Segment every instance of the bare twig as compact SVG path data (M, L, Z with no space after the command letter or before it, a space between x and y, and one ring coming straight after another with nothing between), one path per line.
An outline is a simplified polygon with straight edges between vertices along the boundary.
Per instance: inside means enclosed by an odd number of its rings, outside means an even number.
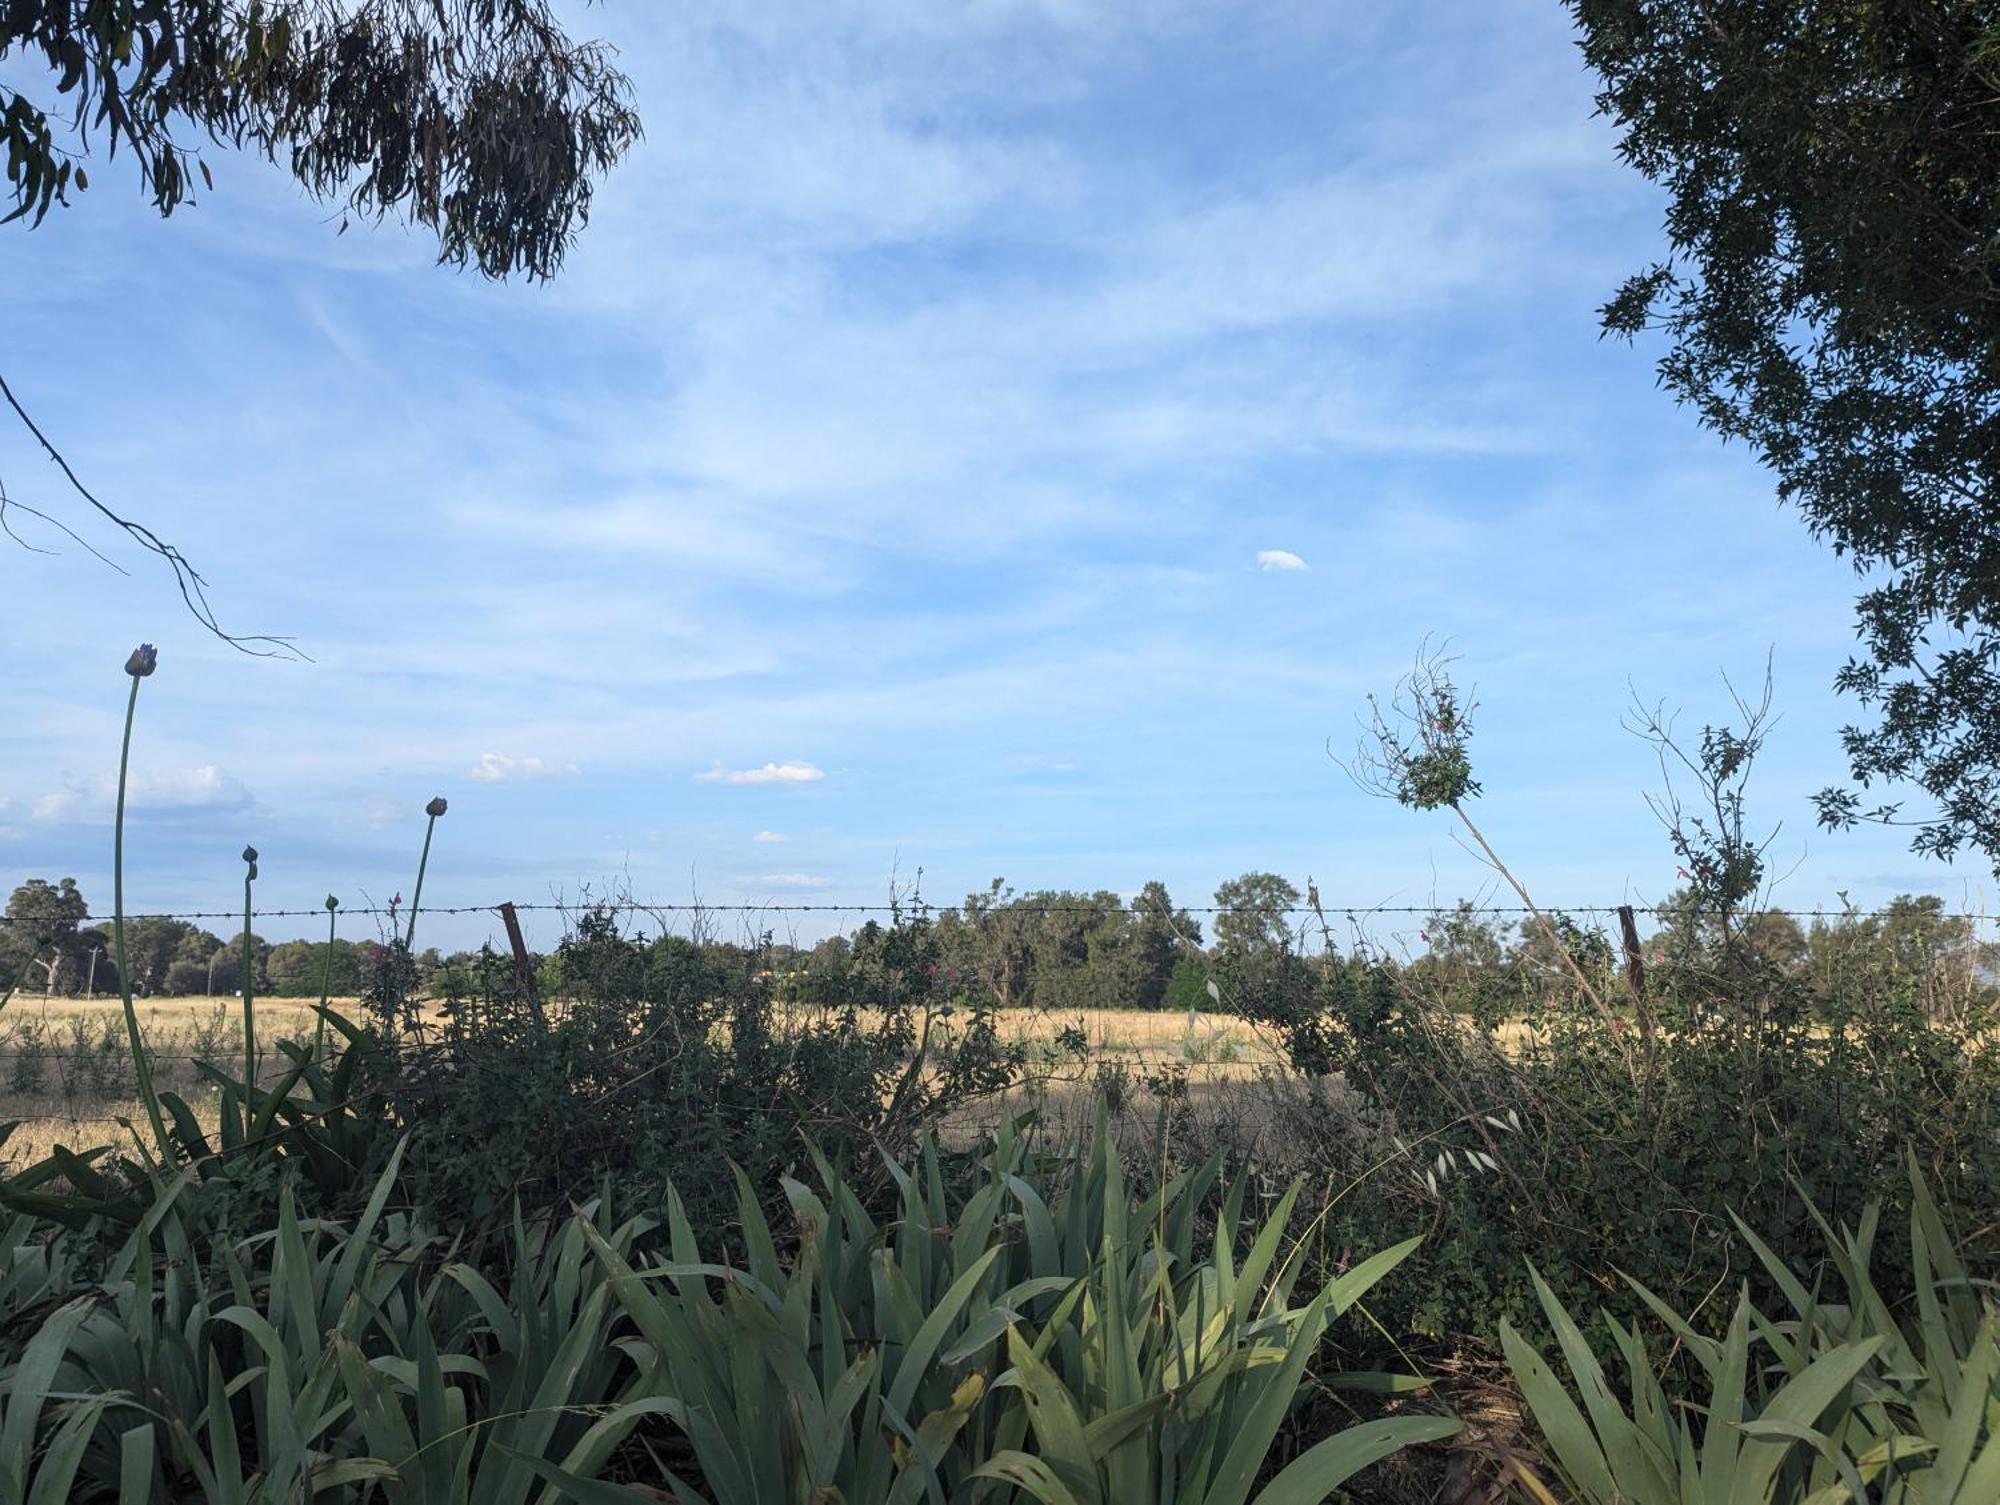
M152 530L117 513L94 494L25 409L1 374L0 395L75 491L95 509L144 548L168 563L188 611L213 635L242 652L254 656L308 659L288 638L265 635L234 635L223 630L205 594L206 581L176 546L166 543Z

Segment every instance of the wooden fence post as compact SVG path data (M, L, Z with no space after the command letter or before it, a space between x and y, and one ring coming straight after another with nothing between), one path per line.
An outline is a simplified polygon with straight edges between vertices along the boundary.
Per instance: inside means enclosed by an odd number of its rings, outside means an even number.
M1643 1003L1646 990L1646 979L1641 945L1636 928L1635 914L1632 905L1619 905L1617 912L1620 924L1628 981L1635 998Z
M546 1031L547 1022L536 987L533 964L512 901L507 901L498 906L512 953L518 987L540 1027Z

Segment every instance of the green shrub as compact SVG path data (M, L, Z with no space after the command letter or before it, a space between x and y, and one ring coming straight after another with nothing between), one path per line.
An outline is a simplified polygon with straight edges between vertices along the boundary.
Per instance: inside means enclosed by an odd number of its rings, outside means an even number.
M1278 1030L1301 1069L1330 1078L1347 1111L1329 1124L1288 1108L1261 1141L1273 1167L1298 1171L1340 1197L1326 1220L1328 1248L1367 1247L1391 1230L1428 1222L1434 1232L1381 1313L1394 1330L1493 1339L1503 1318L1520 1322L1539 1305L1518 1258L1528 1248L1563 1301L1607 1299L1625 1317L1640 1309L1630 1292L1598 1290L1599 1271L1620 1270L1661 1291L1708 1291L1744 1268L1748 1252L1731 1234L1734 1213L1784 1260L1810 1259L1822 1240L1808 1198L1844 1219L1877 1199L1900 1214L1908 1205L1903 1156L1913 1152L1944 1205L1966 1210L1990 1250L2000 1234L1978 1210L2000 1206L2000 1037L1981 1016L1931 1018L1891 986L1833 1019L1821 1000L1753 973L1749 1008L1715 997L1660 997L1654 1038L1627 1055L1589 1004L1546 992L1525 1042L1478 1029L1390 967L1348 958L1318 964L1316 984L1246 993L1243 1010ZM1710 1309L1699 1319L1719 1329L1728 1314ZM1907 1280L1890 1251L1885 1275Z
M864 927L840 960L793 981L785 1007L774 1000L768 959L760 950L626 935L608 909L584 913L543 972L565 990L546 1004L518 995L512 966L488 954L474 971L475 991L446 997L441 1030L402 999L392 945L370 1001L381 1028L398 1028L404 1044L380 1057L380 1089L394 1117L413 1132L406 1187L442 1218L491 1218L517 1198L549 1205L611 1177L628 1199L658 1199L670 1177L698 1225L713 1226L734 1209L733 1161L763 1185L797 1157L803 1135L839 1156L880 1142L901 1150L944 1113L1012 1084L1025 1058L1022 1046L999 1039L990 1013L957 1005L938 979L936 934L924 918Z
M1213 965L1206 956L1188 955L1177 960L1170 975L1162 1004L1164 1011L1183 1014L1212 1009L1216 1005L1208 990L1213 974Z

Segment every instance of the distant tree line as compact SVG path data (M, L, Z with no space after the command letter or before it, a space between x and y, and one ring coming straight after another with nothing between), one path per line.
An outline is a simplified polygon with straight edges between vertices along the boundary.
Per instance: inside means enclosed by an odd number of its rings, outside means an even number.
M932 918L940 991L972 1003L1061 1014L1098 1009L1265 1011L1273 998L1312 992L1325 957L1339 950L1288 879L1253 871L1219 885L1207 928L1155 880L1129 900L1112 891L1014 890L999 879ZM1778 910L1752 910L1724 919L1685 892L1659 906L1639 958L1659 989L1696 993L1725 981L1801 989L1831 1000L1845 988L1893 982L1934 1013L1991 992L2000 952L1934 896L1899 896L1880 910L1800 920ZM1570 968L1545 932L1463 901L1422 921L1407 950L1389 952L1359 936L1348 944L1374 968L1488 1023L1531 1010L1536 999L1575 986ZM0 986L51 996L115 993L120 986L106 922L94 921L74 880L29 879L12 892L0 930ZM126 926L133 990L139 996L234 995L242 988L243 936L222 937L187 921L144 917ZM262 997L349 997L365 994L388 960L390 950L377 940L271 941L251 934L252 984ZM850 971L858 940L840 934L806 947L764 938L676 941L691 956L725 954L765 973L781 995L810 999L813 977ZM475 993L491 954L429 948L410 958L417 990L431 996ZM1557 914L1554 927L1562 944L1592 977L1622 972L1627 960L1609 932ZM573 945L534 959L540 988L554 998L571 993L581 950Z
M118 993L120 985L109 920L91 918L88 901L71 877L54 882L34 877L12 890L0 928L0 992L11 983L19 992L58 996ZM243 987L243 933L223 937L185 920L148 916L127 922L126 957L135 996L237 995ZM334 997L357 995L386 948L376 941L270 941L251 933L252 988L264 996L319 997L323 986ZM417 957L420 974L427 980L449 961L433 949Z
M1808 923L1777 909L1753 909L1725 920L1683 891L1655 909L1656 928L1643 940L1638 958L1653 992L1689 1001L1736 988L1808 1000L1813 1013L1838 1013L1861 993L1905 996L1924 1013L1937 1015L1992 998L2000 948L1980 938L1973 918L1947 912L1937 896L1899 895L1878 911L1854 910L1810 918ZM1409 984L1488 1024L1529 1010L1536 999L1574 984L1542 932L1463 904L1432 917L1419 934L1423 949L1399 966ZM1557 916L1557 929L1588 975L1608 978L1627 969L1622 949L1607 931Z
M1150 880L1130 901L1113 891L1015 890L1000 879L933 917L941 970L946 986L970 1002L1056 1013L1108 1008L1180 1011L1217 1006L1210 990L1219 964L1265 953L1295 953L1299 947L1290 923L1301 895L1291 883L1272 873L1250 873L1224 883L1215 893L1211 942L1204 946L1204 925L1173 899L1164 883ZM838 935L797 953L781 948L773 963L781 979L795 984L816 969L840 968L852 954L854 941Z

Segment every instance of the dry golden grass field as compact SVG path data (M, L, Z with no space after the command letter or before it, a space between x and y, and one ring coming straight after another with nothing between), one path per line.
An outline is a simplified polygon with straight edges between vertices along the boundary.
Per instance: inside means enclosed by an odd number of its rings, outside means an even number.
M1003 1033L1028 1045L1028 1079L1001 1099L981 1104L960 1128L969 1130L1032 1104L1057 1121L1071 1117L1101 1088L1136 1096L1167 1086L1205 1100L1283 1065L1277 1046L1237 1018L1130 1010L1062 1016L1014 1009L1000 1015ZM128 1056L121 1002L117 998L51 999L17 994L0 1015L0 1121L20 1121L0 1152L0 1160L19 1165L44 1157L56 1144L79 1150L121 1141L139 1110ZM139 1000L138 1015L161 1090L178 1092L204 1114L214 1100L192 1063L196 1056L227 1064L241 1059L240 1001L227 997L169 997ZM257 999L257 1025L267 1074L278 1075L286 1063L270 1046L280 1038L305 1038L316 1026L312 1000ZM354 999L334 999L333 1007L351 1013Z
M0 1121L20 1121L0 1151L0 1158L17 1165L43 1158L54 1145L83 1149L120 1141L128 1132L118 1121L139 1115L122 1009L118 998L49 998L17 992L0 1015ZM196 1056L227 1064L241 1056L240 1001L225 996L139 999L137 1012L161 1091L176 1091L201 1110L213 1100L192 1063ZM314 1028L313 1000L257 1000L258 1033L263 1041L311 1036ZM287 1064L275 1051L266 1050L265 1070L276 1075Z

